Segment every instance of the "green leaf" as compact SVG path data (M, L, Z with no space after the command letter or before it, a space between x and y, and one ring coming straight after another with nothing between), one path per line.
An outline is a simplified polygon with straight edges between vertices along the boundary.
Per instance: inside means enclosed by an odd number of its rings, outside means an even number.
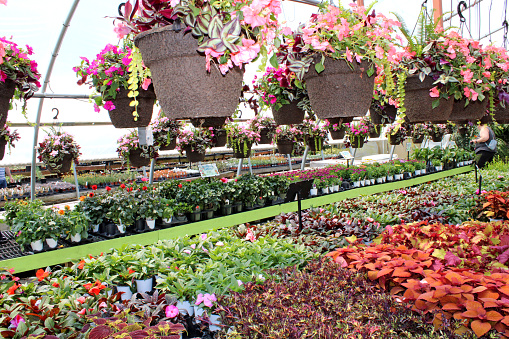
M440 102L440 99L435 99L437 100L433 100L432 105L432 109L433 109L439 106Z
M281 41L277 36L274 40L274 46L277 48L279 48L281 44Z
M320 62L315 64L315 69L317 73L319 73L323 72L325 68L324 67L323 62Z
M278 62L276 54L273 54L269 60L270 64L275 68L278 68Z
M433 253L432 252L432 256L442 260L444 259L446 254L446 250L444 249L437 249L439 248L435 249Z

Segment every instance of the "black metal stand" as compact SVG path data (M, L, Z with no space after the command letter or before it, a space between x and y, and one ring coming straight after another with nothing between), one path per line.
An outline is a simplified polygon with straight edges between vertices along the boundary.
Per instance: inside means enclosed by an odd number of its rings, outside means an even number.
M478 176L477 171L478 167L477 164L474 164L475 174L475 182L479 181L478 180Z
M478 195L481 195L482 179L482 175L479 175L479 182Z
M301 196L300 191L297 192L298 210L298 215L299 227L299 231L302 231L303 227L302 221L301 210Z

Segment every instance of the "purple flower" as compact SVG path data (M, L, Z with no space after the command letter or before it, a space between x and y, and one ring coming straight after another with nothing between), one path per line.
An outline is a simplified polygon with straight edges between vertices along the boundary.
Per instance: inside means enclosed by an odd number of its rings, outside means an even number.
M10 322L9 329L17 329L18 325L22 322L25 322L24 318L17 314Z

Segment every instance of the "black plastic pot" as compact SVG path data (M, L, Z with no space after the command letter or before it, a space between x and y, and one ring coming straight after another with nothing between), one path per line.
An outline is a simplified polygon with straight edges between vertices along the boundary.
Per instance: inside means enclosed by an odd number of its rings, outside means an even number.
M352 188L350 187L350 183L346 181L342 181L341 187L345 190Z
M141 232L145 231L146 227L146 224L145 219L137 219L135 223L135 230L139 232Z
M221 215L225 216L228 215L232 215L233 205L227 204L229 205L222 205L220 209L220 211Z
M243 204L241 203L237 203L232 206L233 208L233 213L239 213L243 211Z
M173 215L172 219L172 223L174 224L178 224L187 222L188 220L187 216L185 215Z
M201 216L202 212L200 211L198 212L193 212L188 214L189 218L188 218L190 222L196 222L201 220Z
M113 236L117 234L118 229L116 224L112 223L107 223L109 224L105 225L105 234L111 236Z
M214 215L214 210L210 209L209 210L205 210L202 212L202 216L203 220L212 219Z

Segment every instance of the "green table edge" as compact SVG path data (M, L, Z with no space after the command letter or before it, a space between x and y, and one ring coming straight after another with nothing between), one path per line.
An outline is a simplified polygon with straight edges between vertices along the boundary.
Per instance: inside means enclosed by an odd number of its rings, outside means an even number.
M252 221L273 217L283 213L295 212L299 208L296 201L216 218L155 231L77 246L66 248L0 261L0 267L13 268L18 273L54 265L61 264L90 255L98 255L102 252L106 253L125 244L137 244L146 245L153 244L161 240L174 238L187 235L193 235L221 228L229 227ZM474 169L471 165L458 168L424 175L408 179L357 188L332 194L302 200L301 204L303 209L325 205L347 199L384 192L416 185L450 176L466 173Z

